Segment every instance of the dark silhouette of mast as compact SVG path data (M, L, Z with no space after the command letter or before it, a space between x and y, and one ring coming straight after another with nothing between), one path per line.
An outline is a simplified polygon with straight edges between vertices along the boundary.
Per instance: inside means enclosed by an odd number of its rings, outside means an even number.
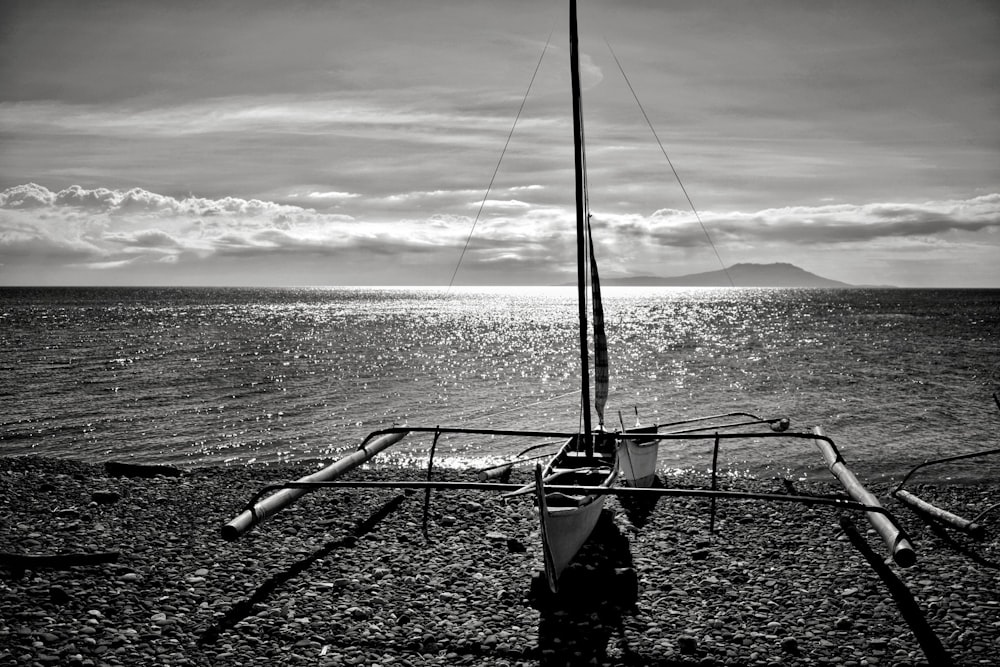
M575 161L576 222L577 240L577 278L580 333L581 385L581 394L583 421L583 440L588 457L593 455L593 439L591 429L588 336L588 325L586 291L586 271L587 253L584 169L583 148L583 127L579 67L576 0L570 0L570 49Z

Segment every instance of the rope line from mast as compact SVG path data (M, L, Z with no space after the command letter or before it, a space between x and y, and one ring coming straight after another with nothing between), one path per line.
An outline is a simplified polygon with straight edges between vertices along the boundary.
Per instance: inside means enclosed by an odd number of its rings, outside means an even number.
M550 31L549 35L540 55L510 130L483 198L481 202L458 260L448 284L448 292L453 287L456 277L472 239L475 229L482 214L515 130L524 109L528 97L538 73L543 59L549 47L554 31Z
M611 44L605 39L606 44L621 74L639 109L681 189L705 236L730 286L735 288L736 286L709 232L680 177L654 127ZM774 369L774 362L770 355L765 354L764 357L770 368L771 376L781 383L781 387L787 390L786 384L781 382L781 377Z
M631 93L672 172L684 195L720 265L722 270L731 286L735 288L735 283L731 277L709 232L691 198L680 176L668 154L641 102L638 97L621 63L609 42L604 40Z

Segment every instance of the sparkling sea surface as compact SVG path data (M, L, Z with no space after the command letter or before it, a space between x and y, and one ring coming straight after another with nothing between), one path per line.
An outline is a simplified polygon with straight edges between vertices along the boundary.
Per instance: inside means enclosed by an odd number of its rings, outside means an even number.
M0 288L0 455L40 454L93 461L116 459L187 465L301 461L307 470L357 446L369 431L394 425L575 430L579 417L575 288L567 288L175 288ZM608 414L632 424L636 408L645 423L733 411L788 417L797 432L821 425L859 477L889 482L925 459L1000 447L1000 413L991 395L1000 389L1000 290L672 288L604 288L612 383ZM764 440L724 447L720 460L728 470L762 476L829 477L817 450L809 443L778 447ZM500 461L526 444L467 436L441 439L435 463L453 466ZM1000 479L1000 455L926 470L916 481ZM711 464L711 445L662 446L660 468L703 468ZM425 462L431 437L410 436L381 458L395 466Z

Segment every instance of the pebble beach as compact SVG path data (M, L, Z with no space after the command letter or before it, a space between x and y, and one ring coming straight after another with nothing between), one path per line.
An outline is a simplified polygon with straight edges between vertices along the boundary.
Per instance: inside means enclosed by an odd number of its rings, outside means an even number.
M976 539L926 520L887 496L888 488L869 487L903 522L918 556L914 567L898 567L862 516L824 507L728 500L712 503L703 499L660 499L654 506L609 498L602 520L569 576L581 583L557 598L539 596L531 584L540 564L538 524L530 495L506 501L485 491L434 492L425 507L425 492L361 489L314 492L233 543L222 540L220 530L264 484L295 479L315 469L284 465L187 469L182 476L115 477L101 464L28 456L0 460L0 665L347 665L386 666L453 665L995 665L1000 658L1000 511L985 515L986 537ZM997 485L915 486L910 491L969 519L995 505ZM425 479L425 469L353 470L345 480ZM783 493L789 488L782 480L727 480L723 488ZM92 560L66 566L18 556L90 555ZM833 483L794 483L796 493L827 494L839 491ZM436 471L436 479L473 481L474 472ZM669 486L701 486L705 482L682 475L662 480ZM527 481L527 473L515 471L513 481Z

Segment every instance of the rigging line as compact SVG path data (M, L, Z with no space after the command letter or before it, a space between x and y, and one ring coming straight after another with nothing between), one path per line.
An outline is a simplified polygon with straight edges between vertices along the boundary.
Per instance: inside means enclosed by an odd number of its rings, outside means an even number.
M475 229L482 214L514 132L525 106L529 94L535 80L545 54L550 44L554 31L551 31L543 48L510 130L483 198L476 215L448 285L448 292L452 288L458 272L472 239Z
M719 264L731 287L736 286L716 247L707 228L688 193L688 192L657 134L626 73L614 50L606 38L606 44L639 108L647 124L659 146L700 226L719 263ZM764 355L773 376L780 377L774 370L774 362L770 355ZM787 389L787 385L783 383L782 387Z
M682 191L721 267L731 287L735 287L735 283L731 277L710 234L670 158L653 125L638 97L624 69L609 42L604 40L643 116Z

